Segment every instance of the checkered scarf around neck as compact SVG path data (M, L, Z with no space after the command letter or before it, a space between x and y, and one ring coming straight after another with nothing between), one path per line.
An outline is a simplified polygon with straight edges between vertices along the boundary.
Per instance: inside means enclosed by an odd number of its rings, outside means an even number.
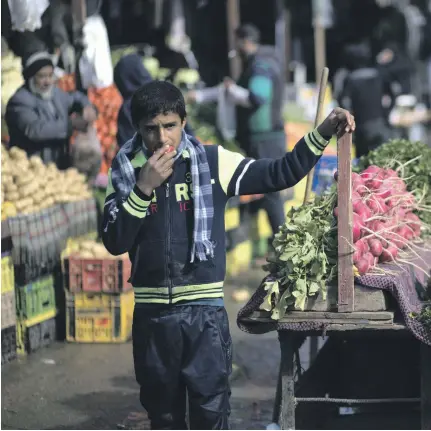
M201 261L207 261L207 256L214 257L214 246L211 237L214 213L211 178L209 166L203 145L196 140L192 139L183 131L182 138L175 160L181 156L184 150L188 152L190 159L194 204L194 222L193 243L191 253L191 263L197 258ZM118 210L117 203L121 203L126 200L136 183L135 173L131 161L136 154L142 150L147 158L149 157L148 151L140 136L137 134L120 149L112 163L111 174L112 183L118 199L108 201L105 205L109 205L110 213L114 220Z

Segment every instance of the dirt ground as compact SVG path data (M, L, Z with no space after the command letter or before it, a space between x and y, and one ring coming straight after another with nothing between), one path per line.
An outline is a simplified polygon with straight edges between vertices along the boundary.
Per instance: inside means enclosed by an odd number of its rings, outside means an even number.
M147 417L138 401L138 388L134 376L131 343L112 345L87 345L59 342L28 357L2 366L1 429L150 429ZM225 304L228 311L234 348L234 372L232 381L231 414L231 429L265 429L271 422L280 354L276 333L261 335L250 335L239 330L236 324L237 313L243 304L232 300L232 294L235 289L246 287L253 293L264 275L258 270L252 270L227 283L225 289ZM420 416L417 410L404 410L398 405L395 410L375 412L364 415L344 416L323 425L321 429L418 429ZM354 369L365 368L367 372L373 368L376 352L370 357L354 354L358 363ZM308 369L310 345L307 341L301 348L301 365L304 370ZM407 362L391 374L396 375L417 367ZM314 407L310 411L312 415L320 415ZM332 363L334 355L330 352L328 361ZM398 349L407 350L398 344ZM319 347L324 344L320 338ZM366 345L362 352L369 350ZM351 375L349 370L345 376Z
M2 429L148 429L148 420L138 401L138 388L134 376L131 343L112 345L86 345L59 342L52 346L2 367L1 421ZM231 293L244 282L239 278L226 286L226 307L229 313L234 349L235 372L232 383L232 406L231 425L233 429L264 429L271 421L279 357L279 348L276 334L257 336L245 334L236 327L236 316L241 304L232 300ZM257 287L262 275L258 270L253 275L247 274L246 284L255 279Z

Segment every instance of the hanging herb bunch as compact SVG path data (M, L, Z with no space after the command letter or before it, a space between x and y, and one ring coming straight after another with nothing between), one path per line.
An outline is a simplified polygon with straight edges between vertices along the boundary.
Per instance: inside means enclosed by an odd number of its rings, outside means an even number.
M331 191L300 207L291 209L284 224L276 235L273 244L276 254L268 259L268 264L263 268L273 276L274 281L269 281L265 284L266 296L260 308L272 312L271 318L278 320L283 317L287 309L304 310L307 298L321 294L325 300L327 283L335 277L337 272L337 231L336 220L333 215L337 200L336 191L334 187Z

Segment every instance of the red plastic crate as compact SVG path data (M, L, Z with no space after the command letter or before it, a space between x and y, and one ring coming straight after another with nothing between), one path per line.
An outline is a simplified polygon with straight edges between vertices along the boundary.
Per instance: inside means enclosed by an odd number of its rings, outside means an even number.
M120 259L106 258L108 259L83 259L78 256L76 257L70 256L64 260L65 282L67 289L71 292L116 293L128 291L133 287L128 281L131 273L131 263L127 256Z

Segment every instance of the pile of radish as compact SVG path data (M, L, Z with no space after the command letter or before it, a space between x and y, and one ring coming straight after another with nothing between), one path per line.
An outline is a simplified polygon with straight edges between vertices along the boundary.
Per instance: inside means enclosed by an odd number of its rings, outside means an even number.
M354 248L353 261L360 275L366 274L379 263L398 261L401 250L411 250L413 241L421 235L421 220L412 212L419 208L412 193L408 192L404 180L398 176L397 172L391 169L385 169L372 165L359 174L352 173L353 236ZM334 210L334 216L338 216L337 206ZM337 173L334 178L337 180Z

